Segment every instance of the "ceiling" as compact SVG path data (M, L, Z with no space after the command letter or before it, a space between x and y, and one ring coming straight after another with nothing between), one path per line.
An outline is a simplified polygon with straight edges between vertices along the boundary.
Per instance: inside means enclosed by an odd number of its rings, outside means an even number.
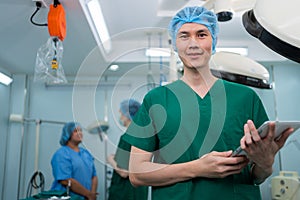
M166 28L170 20L170 15L185 5L201 5L205 2L198 0L132 0L99 0L101 5L109 32L113 42L112 53L106 56L100 53L96 56L99 62L97 67L101 68L105 68L112 63L118 63L122 67L127 68L131 66L133 62L140 63L147 63L147 59L143 53L143 49L149 46L149 37L151 40L151 47L161 45L168 48L168 39ZM13 74L23 73L32 75L34 71L37 52L41 45L45 44L50 36L47 27L34 26L29 20L36 8L35 2L31 0L1 0L0 5L1 9L0 16L0 38L1 42L0 49L0 68L3 68ZM66 12L67 30L67 35L63 42L63 55L62 66L67 76L75 76L78 72L83 64L91 56L91 52L95 51L96 43L83 12L79 0L60 0ZM261 45L251 36L244 30L241 20L241 12L235 14L233 20L220 23L220 32L218 40L218 46L245 46L249 47L249 57L255 60L282 60L282 57L272 52L265 47ZM48 11L48 7L43 7L35 16L34 20L39 23L46 23ZM258 46L260 50L255 55L255 51L250 49ZM52 0L43 0L49 6ZM160 34L162 34L163 43L159 43ZM264 53L264 59L260 57L261 53ZM91 70L89 73L94 74Z

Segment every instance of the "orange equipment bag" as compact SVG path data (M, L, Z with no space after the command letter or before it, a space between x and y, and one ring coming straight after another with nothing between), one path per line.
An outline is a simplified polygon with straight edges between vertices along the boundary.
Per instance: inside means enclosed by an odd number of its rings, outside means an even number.
M66 35L66 23L65 12L63 7L61 4L57 4L55 7L52 3L50 6L50 9L48 15L48 29L50 36L54 36L58 37L61 41L63 41Z

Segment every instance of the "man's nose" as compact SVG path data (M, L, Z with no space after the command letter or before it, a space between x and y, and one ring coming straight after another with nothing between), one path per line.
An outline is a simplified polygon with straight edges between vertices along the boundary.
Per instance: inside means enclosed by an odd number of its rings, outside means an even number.
M189 47L194 47L192 48L199 47L199 45L195 37L191 37L189 41L189 45L188 43Z

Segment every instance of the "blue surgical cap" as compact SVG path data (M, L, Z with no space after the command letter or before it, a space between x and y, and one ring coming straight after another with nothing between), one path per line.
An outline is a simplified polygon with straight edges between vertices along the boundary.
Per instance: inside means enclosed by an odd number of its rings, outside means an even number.
M131 120L134 116L140 107L142 105L139 102L133 99L127 99L129 100L125 100L120 103L120 110L122 114L126 117Z
M75 122L69 122L65 124L62 130L61 138L60 140L60 144L63 146L65 146L67 142L71 137L73 132L77 127L81 127L81 125L79 123Z
M210 32L212 36L212 52L214 55L217 41L217 35L219 30L216 15L212 12L203 7L199 7L195 6L196 7L186 7L179 11L172 19L169 24L169 33L172 39L172 43L175 51L177 51L176 44L176 38L178 31L184 23L196 23L201 24L206 26Z

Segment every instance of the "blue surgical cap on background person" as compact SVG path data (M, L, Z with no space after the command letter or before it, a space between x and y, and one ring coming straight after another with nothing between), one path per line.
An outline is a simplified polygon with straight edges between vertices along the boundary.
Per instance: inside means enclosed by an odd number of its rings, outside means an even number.
M120 103L120 110L122 114L126 117L131 120L134 116L140 107L142 105L139 102L133 99L127 99L129 100L125 100Z
M60 142L61 145L64 146L68 143L67 142L71 137L73 132L77 127L81 127L81 125L79 123L75 122L69 122L65 124L62 130L62 132Z
M219 30L216 15L211 11L210 11L203 7L199 7L195 6L196 7L186 7L179 11L172 19L169 24L169 33L172 39L172 43L175 51L177 51L176 44L176 37L179 30L183 24L188 23L196 23L201 24L207 27L211 34L212 38L212 53L214 54L216 50L215 51L217 40L217 35Z

